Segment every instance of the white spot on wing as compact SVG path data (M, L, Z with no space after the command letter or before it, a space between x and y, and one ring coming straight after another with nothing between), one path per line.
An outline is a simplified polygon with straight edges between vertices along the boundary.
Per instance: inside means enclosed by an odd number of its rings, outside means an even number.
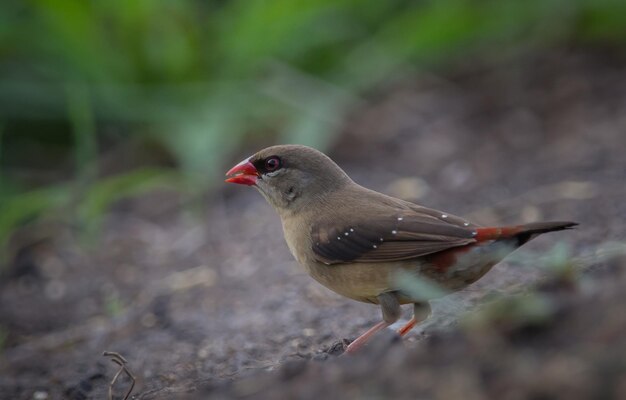
M446 218L449 216L447 214L443 214L442 213L441 218Z
M396 233L397 235L397 230L392 230L391 233L395 235Z
M377 247L376 245L372 245L372 246L375 250Z
M349 232L345 232L344 235L347 236L349 235Z
M354 232L354 229L352 228L350 228L350 232Z
M403 219L403 217L398 217L397 219L398 221L402 221Z
M465 226L469 226L470 224L468 222L464 222L463 226L464 225Z

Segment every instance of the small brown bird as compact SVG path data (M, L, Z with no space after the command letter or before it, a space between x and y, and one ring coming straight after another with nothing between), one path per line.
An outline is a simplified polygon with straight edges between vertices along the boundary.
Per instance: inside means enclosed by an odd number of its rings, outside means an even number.
M429 300L398 288L397 273L404 272L432 281L449 291L459 290L479 279L510 252L542 233L571 228L578 224L571 222L542 222L506 227L481 227L451 214L427 208L364 188L351 180L345 172L327 156L316 150L302 145L280 145L264 149L244 160L228 171L226 182L255 186L278 213L281 219L285 238L291 253L313 278L326 287L350 299L381 305L383 320L352 342L345 351L352 352L359 348L376 332L394 323L400 318L400 304L414 304L414 316L397 332L402 336L430 314Z

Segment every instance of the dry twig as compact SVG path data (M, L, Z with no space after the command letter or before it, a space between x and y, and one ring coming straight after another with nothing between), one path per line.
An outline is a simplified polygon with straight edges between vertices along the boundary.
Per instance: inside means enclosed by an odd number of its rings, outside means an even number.
M116 381L122 372L126 373L126 374L131 380L131 385L122 400L127 400L132 392L135 385L136 380L134 376L127 367L126 364L128 363L126 359L117 352L104 351L102 356L110 357L112 362L120 366L120 368L111 381L109 385L108 399L113 400L113 387Z

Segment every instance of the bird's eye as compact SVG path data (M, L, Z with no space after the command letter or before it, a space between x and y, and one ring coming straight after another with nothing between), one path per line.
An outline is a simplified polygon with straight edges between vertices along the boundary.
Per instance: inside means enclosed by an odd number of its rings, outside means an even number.
M269 172L275 171L279 169L280 168L282 164L280 158L276 156L273 156L266 159L265 164L265 169Z

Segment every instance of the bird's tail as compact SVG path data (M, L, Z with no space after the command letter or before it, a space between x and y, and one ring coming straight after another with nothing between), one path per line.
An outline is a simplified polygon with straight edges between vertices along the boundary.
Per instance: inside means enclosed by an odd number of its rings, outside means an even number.
M537 236L541 234L554 231L558 231L571 229L578 225L578 223L566 221L551 221L549 222L539 222L526 224L519 226L520 230L515 236L518 240L520 246Z
M578 223L566 221L551 221L549 222L538 222L515 226L509 227L494 227L478 228L476 237L477 241L506 239L511 238L516 238L520 246L540 234L550 232L570 229L578 225Z

